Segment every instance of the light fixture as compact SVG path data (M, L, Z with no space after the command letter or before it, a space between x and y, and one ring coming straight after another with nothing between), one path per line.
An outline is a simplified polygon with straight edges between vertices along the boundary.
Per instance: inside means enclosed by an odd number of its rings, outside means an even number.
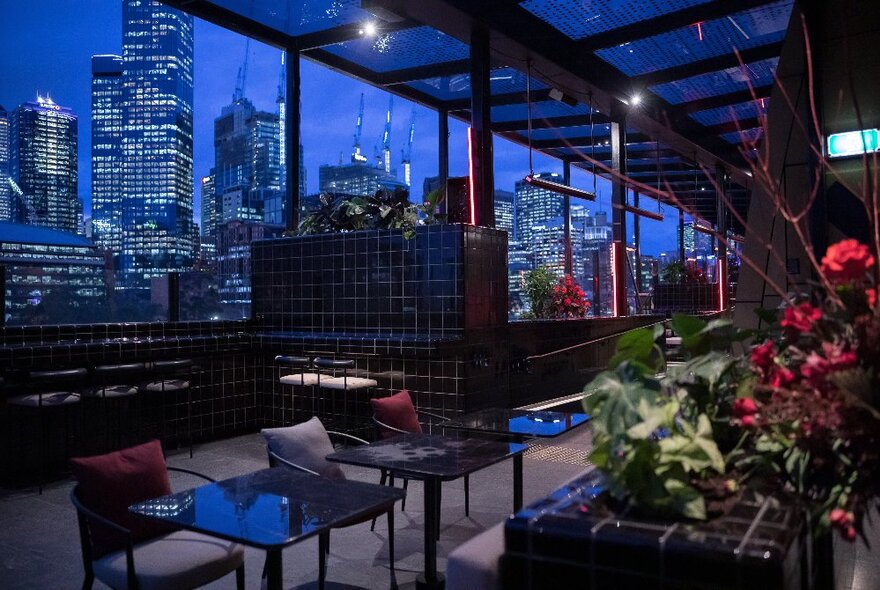
M371 37L377 35L377 25L371 21L367 21L363 26L360 31L361 34L367 36Z
M531 103L531 74L530 61L527 61L527 109L529 172L524 178L524 182L530 185L570 197L579 198L587 200L595 200L595 193L590 192L544 179L539 176L534 174L533 159L532 136Z
M568 196L592 201L595 200L595 194L591 192L566 185L548 180L536 175L529 173L523 180L528 184L540 188Z
M636 93L630 99L630 104L633 106L637 106L640 104L642 99L640 94Z
M622 204L612 203L612 207L640 217L645 217L657 221L664 221L664 217L662 213L658 213L639 208L628 204Z

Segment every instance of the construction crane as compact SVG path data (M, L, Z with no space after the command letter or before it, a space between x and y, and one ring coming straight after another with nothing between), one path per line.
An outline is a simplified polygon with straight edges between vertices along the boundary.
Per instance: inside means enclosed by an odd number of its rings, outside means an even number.
M393 108L393 95L389 95L389 104L386 116L386 121L384 129L382 142L383 148L381 157L377 156L379 160L378 165L380 169L384 168L385 172L390 174L391 170L391 150L390 146L391 128Z
M354 137L353 149L350 162L362 164L368 161L361 151L361 140L364 112L364 93L361 93L360 98L359 109Z
M401 150L402 158L402 164L404 175L404 179L405 183L408 187L411 186L411 154L414 137L414 128L416 116L416 109L413 107L411 114L411 119L406 146Z
M233 96L232 102L234 103L242 100L244 96L247 78L247 74L249 55L250 38L246 37L246 42L245 55L243 63L239 68L236 81L236 87Z

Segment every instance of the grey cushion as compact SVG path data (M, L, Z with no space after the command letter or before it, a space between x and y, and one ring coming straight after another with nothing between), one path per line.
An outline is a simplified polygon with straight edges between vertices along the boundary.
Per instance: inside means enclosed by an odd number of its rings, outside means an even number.
M280 377L279 381L283 384L298 386L311 386L317 384L319 380L319 375L316 373L293 373Z
M496 590L500 588L498 567L500 558L504 552L504 521L481 533L462 544L449 554L447 565L447 575L446 590Z
M126 385L107 385L109 386L99 387L87 390L83 395L90 398L104 398L108 399L126 397L136 395L138 390L136 386Z
M315 416L308 421L288 427L265 429L261 431L271 452L290 462L308 469L326 477L337 479L345 479L344 473L338 464L325 460L326 455L333 453L334 449L328 434L320 420Z
M7 399L7 403L11 405L37 408L40 404L40 397L42 397L42 407L48 407L61 406L78 403L81 399L79 393L69 392L48 392L50 393L20 395L11 397Z
M244 563L244 548L238 544L190 531L177 531L134 546L134 565L141 590L177 590L195 588L205 585L234 571ZM106 555L93 563L95 575L99 580L114 588L127 588L127 574L125 550Z
M161 380L148 383L143 387L144 390L150 392L172 392L185 390L190 385L188 381L180 379L170 379L168 380Z
M355 377L338 377L327 379L321 379L319 385L322 388L340 390L355 390L372 388L378 385L377 380Z

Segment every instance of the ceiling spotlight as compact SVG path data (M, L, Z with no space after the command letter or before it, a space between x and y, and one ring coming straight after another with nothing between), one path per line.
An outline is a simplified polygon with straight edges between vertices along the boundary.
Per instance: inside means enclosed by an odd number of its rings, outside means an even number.
M360 32L364 35L369 36L375 36L377 32L377 26L373 21L365 23Z
M631 98L629 103L633 106L637 106L640 104L641 100L641 96L638 94L634 94Z

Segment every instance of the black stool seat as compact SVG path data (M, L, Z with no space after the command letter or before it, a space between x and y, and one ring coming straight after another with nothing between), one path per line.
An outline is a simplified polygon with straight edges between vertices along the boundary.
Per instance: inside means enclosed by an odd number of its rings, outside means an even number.
M53 407L71 405L81 401L81 397L79 393L64 391L38 393L7 397L7 403L14 406L38 408L41 407Z
M275 357L275 363L280 365L296 367L297 368L307 367L310 363L310 359L306 357L279 355Z
M347 369L355 367L355 361L351 359L332 359L316 358L314 362L316 367L332 369Z
M190 385L189 381L182 379L167 379L148 382L142 387L143 391L159 393L166 392L173 392L182 391L188 388Z
M77 368L73 369L50 370L40 371L32 371L28 374L29 380L33 382L38 381L42 382L59 381L66 381L76 379L85 379L88 374L87 370L83 368Z
M136 395L139 387L131 385L120 385L111 385L98 387L89 389L83 392L83 396L87 398L93 398L114 399Z

